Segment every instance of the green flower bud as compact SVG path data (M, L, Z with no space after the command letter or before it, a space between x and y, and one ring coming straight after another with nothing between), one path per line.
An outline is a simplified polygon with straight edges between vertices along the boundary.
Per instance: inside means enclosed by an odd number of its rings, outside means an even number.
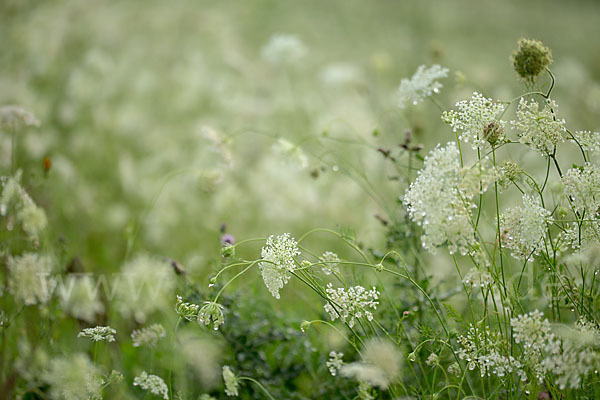
M531 83L535 82L535 79L546 67L552 63L552 57L551 50L540 41L521 38L518 43L518 49L512 53L511 59L515 71L525 80Z
M230 244L226 244L221 247L221 253L222 257L227 258L229 258L234 257L235 253L235 247Z

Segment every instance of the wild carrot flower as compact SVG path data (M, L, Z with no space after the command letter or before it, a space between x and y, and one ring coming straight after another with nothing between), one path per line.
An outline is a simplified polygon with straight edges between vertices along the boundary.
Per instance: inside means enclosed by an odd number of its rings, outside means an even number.
M168 389L166 384L163 379L155 375L149 374L147 372L143 371L140 375L134 378L133 385L135 386L139 386L141 389L149 391L153 394L161 397L165 400L169 400Z
M378 299L380 294L374 286L370 291L361 286L348 287L348 289L342 288L334 289L331 283L328 283L326 290L327 296L330 301L324 305L325 311L329 313L332 321L340 318L343 322L347 322L351 329L354 325L356 319L365 316L369 321L373 319L373 313L369 310L375 310L379 303Z
M546 238L547 224L552 221L551 212L543 208L539 199L525 194L522 199L523 202L521 206L508 209L500 216L501 233L502 245L512 250L513 257L520 259L525 259L533 254L537 255L542 247Z
M214 330L218 330L220 325L224 324L223 306L215 302L211 302L207 301L203 305L199 310L197 319L199 323L203 324L207 326L212 322L214 325Z
M172 266L167 262L156 257L144 254L140 254L122 266L117 287L115 291L115 303L117 309L124 318L133 317L138 323L144 323L150 314L158 310L165 310L169 308L169 301L175 288L175 277Z
M518 49L512 53L511 59L514 68L521 78L530 83L534 82L536 77L549 65L553 62L552 57L551 50L541 42L536 40L521 38L518 43Z
M451 254L457 251L464 255L468 253L475 242L474 233L469 209L475 206L466 200L466 196L459 188L461 183L460 168L460 155L455 143L451 142L444 147L437 146L425 159L423 168L419 171L417 179L411 184L404 197L404 202L410 218L423 228L422 242L424 248L433 253L437 247L447 243Z
M49 301L56 285L56 279L50 275L55 270L54 262L50 256L33 253L24 253L23 255L15 257L9 257L7 265L10 273L8 280L8 288L10 293L14 296L16 300L26 305L45 304Z
M511 121L511 125L518 131L519 139L521 143L530 145L542 155L547 156L552 154L557 144L564 141L564 135L566 131L564 119L559 119L556 117L557 105L553 100L548 99L545 103L543 109L540 110L540 104L534 100L528 101L521 97L517 112L517 120Z
M280 299L279 291L287 283L291 277L291 273L296 269L296 260L293 258L301 254L298 249L296 240L291 237L288 232L278 236L271 235L267 240L265 245L262 249L261 256L264 261L259 264L264 282L268 289L275 298Z
M600 209L600 168L590 163L586 163L582 168L572 168L566 172L562 179L564 186L564 194L571 199L575 212L582 213L586 211L588 217L595 218Z
M131 334L131 338L133 342L134 347L146 346L153 347L157 345L158 341L162 338L166 336L166 331L164 327L160 324L153 324L149 326L138 330L134 330Z
M594 154L600 153L600 132L594 132L587 130L589 131L576 131L573 136L579 144L586 151L592 153L596 153ZM571 139L572 141L576 141L575 140Z
M74 317L85 321L92 324L96 319L96 315L104 312L105 308L103 303L98 297L98 293L94 291L93 287L88 277L82 277L70 276L63 282L63 286L67 288L68 292L62 291L57 291L60 298L61 306L64 311Z
M319 261L323 264L322 271L325 275L329 275L333 272L338 272L338 264L341 260L339 258L337 254L329 251L325 251L319 258Z
M262 48L262 57L271 64L276 65L292 65L297 63L306 55L307 50L304 44L297 36L288 34L277 34L272 36L267 44Z
M234 396L234 397L239 395L239 380L237 376L233 372L229 366L223 366L222 372L223 378L225 385L225 393L229 396Z
M463 283L470 286L474 288L484 288L490 286L494 282L492 277L490 273L486 271L483 271L477 268L472 268L463 278Z
M51 398L55 399L74 400L97 398L101 398L101 392L102 380L99 369L92 363L88 356L82 353L76 353L64 358L55 358L51 360L48 370L43 375L43 380L51 386L49 390Z
M401 108L405 108L408 103L416 105L434 93L438 93L443 86L437 79L446 78L449 70L438 65L434 65L430 67L421 64L411 79L402 79L401 83L398 90L399 106Z
M47 225L47 218L43 209L37 206L33 200L20 184L21 171L19 171L11 178L1 177L2 187L2 194L0 197L0 215L5 216L9 215L9 211L13 211L10 219L9 217L9 226L14 217L25 233L32 239L36 239ZM8 226L9 230L13 228Z
M193 321L193 320L197 319L200 306L194 303L184 302L181 296L177 295L175 309L177 313L180 317L184 318L189 321Z
M0 128L16 130L25 127L38 127L40 123L33 113L21 107L13 105L0 106Z
M81 331L78 335L78 337L86 337L95 342L102 341L112 342L116 340L114 336L117 331L109 326L97 326L93 328L86 328Z
M486 98L481 94L474 92L471 100L463 100L455 104L459 111L444 111L442 115L442 120L450 125L454 132L460 132L460 140L471 144L474 149L483 148L487 142L493 145L504 138L504 128L505 122L498 119L505 108L504 104L495 102L490 98Z
M339 353L332 350L329 354L329 359L326 363L326 366L329 370L332 376L336 376L338 371L342 366L344 364L343 359L343 353Z

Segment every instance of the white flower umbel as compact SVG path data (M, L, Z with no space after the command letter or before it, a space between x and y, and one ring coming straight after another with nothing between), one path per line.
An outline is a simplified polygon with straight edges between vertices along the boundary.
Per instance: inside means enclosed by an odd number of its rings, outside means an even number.
M37 206L33 200L20 184L21 171L17 171L14 176L0 178L2 186L2 194L0 197L0 216L8 216L7 228L11 231L13 223L17 222L30 239L37 239L47 224L47 218L43 209Z
M114 336L117 331L109 326L97 326L93 328L86 328L81 331L78 335L78 337L86 337L95 342L102 341L112 342L116 340Z
M197 319L200 306L194 303L184 302L182 296L176 295L176 302L175 309L178 315L182 318L184 318L189 321L192 321Z
M223 306L213 301L206 301L200 309L198 313L198 322L207 326L213 323L213 329L218 330L220 325L224 324Z
M437 146L425 159L423 168L419 171L417 179L411 184L404 197L404 203L412 220L423 228L424 233L422 237L423 247L434 254L437 247L447 243L451 254L458 252L464 255L468 253L475 242L473 227L469 208L476 207L465 198L461 190L460 155L455 142L450 142L444 147Z
M264 261L259 264L264 282L268 289L275 298L280 299L279 291L287 283L291 277L290 273L296 269L296 262L294 258L300 254L296 241L288 232L278 236L271 235L267 240L265 245L262 249L261 256Z
M8 281L8 286L9 292L18 301L26 305L45 304L50 300L56 284L56 279L50 275L54 270L54 263L51 257L46 255L39 255L35 253L26 253L17 257L9 257L7 265L10 273Z
M233 372L229 366L223 366L222 372L223 378L225 385L225 393L229 396L234 396L234 397L239 395L239 380L237 376Z
M337 254L329 251L325 251L319 258L319 262L323 264L322 271L325 275L329 275L333 272L338 272L338 264L341 260L339 258Z
M94 285L91 281L90 277L85 277L71 276L64 280L63 286L70 288L66 291L57 291L60 298L61 306L65 312L76 318L83 320L91 324L96 320L96 315L104 312L105 308L103 303L99 298L98 292L94 290Z
M371 310L375 310L379 303L378 300L380 294L374 286L370 291L361 286L348 287L348 289L342 288L334 289L331 283L328 283L326 291L329 302L324 305L325 311L329 313L332 322L339 318L344 322L347 322L351 329L354 325L356 319L364 316L370 321L374 318Z
M533 146L541 155L547 156L553 153L555 146L560 142L564 142L564 135L566 131L564 119L558 119L555 114L558 107L554 101L549 98L541 111L539 103L534 100L528 101L521 97L517 112L517 120L510 123L518 132L520 142L526 144Z
M517 374L523 382L527 377L522 365L519 361L512 356L507 356L503 354L503 349L502 336L498 333L494 333L490 331L489 327L483 328L476 327L471 324L466 334L457 337L461 347L458 352L459 358L466 361L468 370L479 369L481 377L488 376L496 376L501 378L513 373Z
M134 378L133 385L135 386L139 386L141 389L149 391L153 394L161 397L165 400L169 400L168 392L168 388L166 384L163 379L155 375L149 374L148 375L144 370L140 375Z
M444 111L442 115L442 120L450 125L454 132L459 132L461 140L472 145L473 149L482 148L488 143L494 143L502 140L504 136L504 128L505 122L498 119L505 108L504 104L498 102L494 102L491 98L486 98L481 94L474 92L471 100L463 100L455 104L459 111Z
M50 385L49 393L51 399L77 400L86 399L96 399L101 398L102 380L99 370L91 361L86 354L80 353L75 353L66 358L55 358L51 361L48 369L43 375L43 380Z
M276 65L290 65L298 63L306 54L307 50L304 44L297 36L288 34L275 34L270 39L268 43L262 48L262 57L271 64Z
M13 105L0 106L0 128L5 129L19 129L23 127L38 127L40 123L33 113L21 107Z
M467 274L463 278L463 283L474 288L484 288L490 286L494 282L492 277L490 273L486 271L481 270L477 268L471 268Z
M600 153L600 132L584 131L578 131L574 133L574 139L572 138L571 140L578 143L583 149L585 151L592 153Z
M329 360L326 362L326 366L329 370L332 376L336 376L338 371L342 366L344 364L343 359L343 353L338 353L332 350L329 354Z
M399 107L404 109L408 103L415 105L421 102L426 98L439 91L443 86L437 79L447 78L449 70L438 65L434 65L429 68L425 65L421 65L410 79L402 79L398 91Z
M547 224L552 222L551 212L542 207L539 198L524 194L522 200L523 202L521 206L508 209L500 216L501 233L502 245L512 250L513 257L520 259L525 259L532 255L537 255L544 244L547 230Z
M564 186L564 194L571 199L575 211L581 214L585 211L588 218L595 218L600 210L600 168L587 162L582 169L578 168L572 168L566 172L562 179Z
M544 379L545 371L541 363L543 356L543 351L551 347L555 347L560 345L555 340L548 320L543 318L543 314L537 310L511 319L511 325L513 329L515 342L521 344L524 349L523 357L526 364L534 373L537 379L541 383Z
M158 341L166 335L166 331L162 324L153 324L149 326L138 330L134 330L131 334L131 338L133 342L134 347L146 346L153 347L157 345Z

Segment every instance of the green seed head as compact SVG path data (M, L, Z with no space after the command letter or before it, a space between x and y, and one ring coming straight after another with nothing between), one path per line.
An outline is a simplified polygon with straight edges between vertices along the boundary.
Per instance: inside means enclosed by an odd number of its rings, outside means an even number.
M549 65L553 62L552 57L551 50L541 42L536 40L521 38L518 43L518 49L512 53L511 59L515 71L525 80L531 83L533 83L538 75Z

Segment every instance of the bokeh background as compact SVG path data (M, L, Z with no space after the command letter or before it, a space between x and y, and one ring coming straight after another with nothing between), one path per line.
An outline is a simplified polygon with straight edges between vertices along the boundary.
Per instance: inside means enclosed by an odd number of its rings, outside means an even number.
M16 104L32 111L42 124L18 135L18 161L30 184L28 189L48 215L53 246L59 246L87 272L116 272L126 258L141 251L178 260L194 282L201 282L218 268L222 226L239 241L288 231L297 236L316 227L352 232L367 246L377 246L385 240L386 229L379 219L393 220L405 214L398 201L406 189L408 179L385 160L377 149L397 149L408 129L426 151L455 137L440 119L440 111L432 101L404 109L398 108L397 89L402 78L410 77L419 65L440 64L451 71L437 100L446 110L475 91L503 100L513 99L525 90L512 69L509 57L520 37L540 39L553 50L556 85L553 96L560 106L560 113L573 130L600 130L600 1L506 0L299 1L107 0L1 0L0 5L0 104ZM275 66L262 56L262 49L274 34L293 34L303 42L307 54L297 63ZM0 167L10 170L10 135L0 134ZM320 236L311 246L341 252L338 241ZM53 165L46 176L43 158L49 157ZM258 292L268 297L257 275ZM301 315L304 310L286 309Z

